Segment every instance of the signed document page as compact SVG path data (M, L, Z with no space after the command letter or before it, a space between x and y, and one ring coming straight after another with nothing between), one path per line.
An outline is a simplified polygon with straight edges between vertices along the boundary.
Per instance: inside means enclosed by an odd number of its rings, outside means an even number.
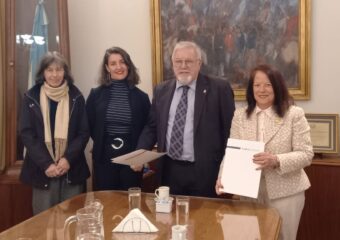
M166 154L165 152L163 153L156 152L152 151L144 150L145 149L140 149L129 153L112 159L112 162L114 163L126 165L132 166L130 165L142 165L149 162L154 160Z
M261 176L261 170L255 170L259 165L254 164L252 159L254 154L264 151L264 142L255 141L241 140L229 138L224 158L224 162L221 179L223 187L222 191L224 192L255 198L257 198Z

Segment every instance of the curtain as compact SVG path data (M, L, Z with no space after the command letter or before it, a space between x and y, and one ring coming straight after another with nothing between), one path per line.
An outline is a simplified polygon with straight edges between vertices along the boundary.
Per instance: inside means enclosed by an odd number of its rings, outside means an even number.
M6 69L5 43L5 1L7 0L0 0L0 171L3 171L5 168L5 98L4 85Z

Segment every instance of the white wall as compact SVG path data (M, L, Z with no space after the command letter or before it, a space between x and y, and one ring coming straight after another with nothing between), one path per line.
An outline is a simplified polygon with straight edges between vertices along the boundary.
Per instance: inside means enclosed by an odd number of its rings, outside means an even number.
M339 27L340 17L337 10L340 9L340 1L336 0L321 1L317 0L312 0L312 20L311 27L312 35L311 40L312 48L311 71L311 100L309 101L299 102L298 104L304 108L306 112L313 113L340 113L340 78L340 68L339 59L340 49L339 45L340 41L340 31L336 30Z
M99 65L106 48L115 45L121 46L127 50L140 71L142 82L139 86L151 96L152 90L151 42L151 21L150 0L68 0L70 31L71 55L72 70L77 84L87 97L90 88L95 86L95 80L97 76ZM337 31L340 18L338 11L340 7L340 1L336 0L319 1L312 0L312 19L311 28L312 36L311 42L312 46L311 63L311 99L307 101L300 101L296 103L310 113L340 113L340 65L338 60L340 52L340 31Z
M71 58L72 70L76 82L86 97L92 87L95 87L100 64L105 50L114 45L124 48L129 52L133 61L139 69L142 81L139 87L152 96L151 31L151 19L150 0L68 0L69 13ZM311 43L312 47L311 62L311 99L307 101L298 101L298 105L304 108L307 113L340 113L340 65L339 61L340 49L340 31L337 30L340 19L338 12L340 8L340 1L336 0L311 0L312 4ZM89 151L87 155L90 164ZM238 101L237 105L244 104ZM92 147L90 143L88 149ZM89 180L90 190L91 185Z
M149 0L68 0L71 59L71 65L76 84L87 98L91 88L97 86L97 81L100 65L106 49L115 46L123 47L130 55L133 61L139 70L141 81L139 87L148 93L152 92L151 44L151 39L150 4ZM92 147L92 142L90 141L86 150L86 155L90 168L92 168L92 163L90 151ZM92 189L91 179L88 179L88 191Z
M118 46L124 48L130 55L133 61L139 70L141 81L140 88L147 92L152 92L151 44L150 0L68 0L70 38L71 60L72 72L75 78L76 85L80 88L84 95L87 96L91 88L97 85L96 81L98 76L100 65L106 49L113 46Z

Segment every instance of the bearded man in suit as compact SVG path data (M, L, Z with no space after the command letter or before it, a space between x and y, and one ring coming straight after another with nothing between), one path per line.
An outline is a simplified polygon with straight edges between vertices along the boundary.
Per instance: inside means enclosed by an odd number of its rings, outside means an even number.
M200 47L193 42L183 41L175 45L172 55L172 62L175 79L167 80L156 86L148 122L139 138L138 149L152 149L156 142L158 152L166 152L168 153L157 162L157 172L161 185L169 186L171 194L213 197L217 196L214 189L220 163L223 158L235 107L233 91L227 81L202 75L200 71L202 63L202 56Z

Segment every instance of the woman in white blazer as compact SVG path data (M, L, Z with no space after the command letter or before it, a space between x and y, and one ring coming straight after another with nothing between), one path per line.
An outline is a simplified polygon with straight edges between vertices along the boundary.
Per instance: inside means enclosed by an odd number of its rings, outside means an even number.
M267 65L260 65L255 68L251 72L246 94L248 106L236 110L233 118L230 137L238 139L263 141L265 144L265 151L254 155L253 160L255 164L259 165L258 169L262 169L262 174L258 198L256 199L241 197L242 200L246 200L255 201L277 209L282 219L282 225L279 239L292 240L296 239L299 223L305 200L305 196L304 191L310 187L310 182L303 168L311 164L313 156L313 151L310 136L310 128L304 114L303 109L295 106L286 86L285 82L280 72ZM216 183L216 191L218 195L222 194L220 176L223 165L222 161L220 168L220 173Z

